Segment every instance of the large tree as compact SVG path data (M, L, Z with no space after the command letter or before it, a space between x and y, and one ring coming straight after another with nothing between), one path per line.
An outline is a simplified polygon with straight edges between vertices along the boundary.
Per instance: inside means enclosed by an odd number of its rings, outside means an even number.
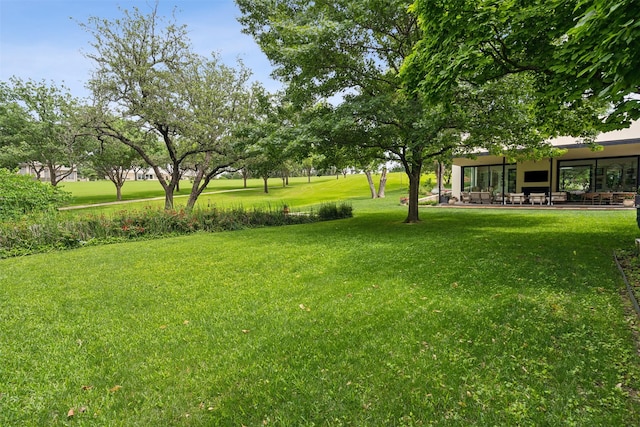
M157 5L146 15L138 9L125 10L121 18L113 20L93 18L84 26L94 37L93 52L87 54L97 65L89 84L97 103L105 113L95 126L103 134L116 139L135 150L154 171L165 192L165 209L172 209L174 192L185 169L195 166L195 174L187 208L191 208L210 180L238 160L242 151L237 149L233 135L233 126L243 121L252 108L251 90L247 85L250 73L241 63L235 68L223 65L217 57L207 58L194 54L190 46L186 26L177 24L174 17L169 19L158 16ZM163 164L150 151L155 145L133 140L128 137L132 129L153 134L164 146L167 161ZM120 122L127 122L130 129L120 126ZM117 120L108 120L113 115Z
M282 94L269 94L261 91L256 98L256 107L251 119L241 124L238 128L236 136L239 140L243 141L247 151L247 159L243 164L243 168L252 175L257 176L263 179L263 187L266 194L269 190L268 180L279 173L285 182L289 159L292 158L292 154L298 122L291 120L296 115L290 105L283 103Z
M428 97L437 99L461 83L480 85L515 74L526 74L534 83L537 113L549 133L563 134L576 134L584 127L597 126L601 131L628 125L630 120L640 118L640 101L632 95L640 89L640 24L637 0L608 1L600 0L456 0L416 0L411 9L421 22L422 36L413 53L406 61L403 73L411 87L418 88ZM609 105L605 122L579 120L577 123L561 119L568 109L584 118L593 105L603 103Z
M22 163L30 165L40 178L46 168L49 172L50 183L54 186L73 173L86 154L90 138L87 136L83 121L82 107L77 99L73 98L66 87L44 82L25 81L13 76L8 83L2 83L1 115L0 124L4 132L0 138L0 156L3 164L14 167Z
M132 171L139 162L140 158L137 152L130 147L122 143L118 140L101 134L97 139L99 142L90 153L87 157L86 163L90 169L94 171L97 177L101 179L105 177L111 181L116 188L116 200L122 200L122 189L127 179L128 174ZM128 138L133 141L137 139L142 139L146 135L140 134L137 137L129 134Z
M409 178L409 202L407 222L419 221L418 194L423 164L458 152L469 152L481 146L502 149L530 143L537 147L543 139L533 126L533 117L527 113L526 83L520 93L509 90L510 98L491 88L457 87L436 99L424 96L406 84L399 74L405 59L423 36L416 16L408 13L409 0L382 1L378 0L317 2L306 0L236 0L243 14L240 20L248 34L252 34L275 66L274 75L288 84L288 93L292 100L309 102L309 98L330 99L339 104L327 117L329 121L337 123L331 134L341 136L332 140L338 145L352 144L375 151L382 160L389 156L402 164ZM485 128L496 123L500 128L486 140L469 136L474 132L487 135ZM517 111L518 123L510 121L506 111ZM510 85L518 87L518 83L510 81ZM496 94L499 99L488 99Z

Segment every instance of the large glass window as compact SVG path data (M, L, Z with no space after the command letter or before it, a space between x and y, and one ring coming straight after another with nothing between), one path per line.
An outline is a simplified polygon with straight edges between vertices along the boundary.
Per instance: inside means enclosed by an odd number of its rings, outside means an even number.
M505 188L505 192L515 191L515 177L513 184L514 189L510 189L511 181L504 183L503 171L506 169L501 165L477 166L463 167L463 182L462 191L481 191L502 192L504 184ZM509 177L511 177L511 170L515 171L515 165L507 165L506 170Z
M567 161L565 162L560 162L558 186L559 191L579 193L577 192L589 192L592 186L593 172L595 168L595 161Z
M564 161L559 161L559 173L558 190L576 193L587 192L631 192L636 190L638 185L638 156L629 157Z
M637 158L620 158L599 160L597 164L596 190L601 191L628 192L633 191L638 188L636 184L637 178Z

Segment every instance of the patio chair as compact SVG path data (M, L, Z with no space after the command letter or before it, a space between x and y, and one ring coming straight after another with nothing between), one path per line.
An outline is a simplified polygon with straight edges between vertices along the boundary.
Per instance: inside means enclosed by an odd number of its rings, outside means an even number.
M481 192L480 192L473 191L469 193L470 197L470 203L482 203L481 196Z
M599 200L600 204L612 204L613 198L613 193L609 192L605 192L607 193L600 193L599 196Z
M491 204L492 199L490 198L492 197L490 192L481 192L480 195L480 200L482 204L487 203L487 204Z
M461 192L460 198L462 203L470 203L470 201L471 201L469 192Z
M529 200L532 205L534 205L537 203L541 205L545 204L546 202L547 196L546 198L546 193L530 193L529 196Z
M550 197L551 199L551 204L557 203L560 202L566 202L567 200L567 193L565 192L552 192Z
M592 206L595 202L599 202L599 193L591 192L587 193L584 193L583 196L583 204L589 202L591 202Z
M526 201L526 196L522 193L509 193L508 198L509 198L509 202L513 204L518 203L522 206L522 203Z

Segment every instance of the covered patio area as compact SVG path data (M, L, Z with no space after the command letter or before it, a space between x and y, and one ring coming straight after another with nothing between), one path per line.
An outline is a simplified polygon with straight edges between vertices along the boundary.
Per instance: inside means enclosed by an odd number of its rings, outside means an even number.
M640 123L634 122L630 128L601 134L595 141L602 148L596 150L573 138L559 138L549 142L555 147L563 149L563 154L557 157L538 160L514 161L506 157L477 152L472 158L466 157L454 158L452 168L452 196L457 200L456 204L471 205L533 206L554 206L633 207L634 197L640 184Z

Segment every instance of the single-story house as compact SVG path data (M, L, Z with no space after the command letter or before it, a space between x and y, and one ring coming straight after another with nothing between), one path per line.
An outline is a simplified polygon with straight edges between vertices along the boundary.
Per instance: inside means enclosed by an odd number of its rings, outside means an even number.
M18 173L21 175L30 175L35 177L38 175L36 168L40 169L40 180L44 182L50 182L51 178L51 173L48 167L44 166L41 163L31 164L24 163L19 165L19 169ZM65 174L67 175L62 181L69 182L78 182L78 175L75 166L72 171L71 168L66 166L60 166L57 172L58 176Z
M491 203L530 203L551 204L555 202L572 202L606 204L620 203L637 191L640 183L640 122L634 122L629 128L600 134L596 140L603 150L594 150L573 137L562 137L550 141L553 146L567 150L562 156L535 161L510 162L508 158L487 153L477 153L474 158L454 158L451 179L453 196L464 202Z

